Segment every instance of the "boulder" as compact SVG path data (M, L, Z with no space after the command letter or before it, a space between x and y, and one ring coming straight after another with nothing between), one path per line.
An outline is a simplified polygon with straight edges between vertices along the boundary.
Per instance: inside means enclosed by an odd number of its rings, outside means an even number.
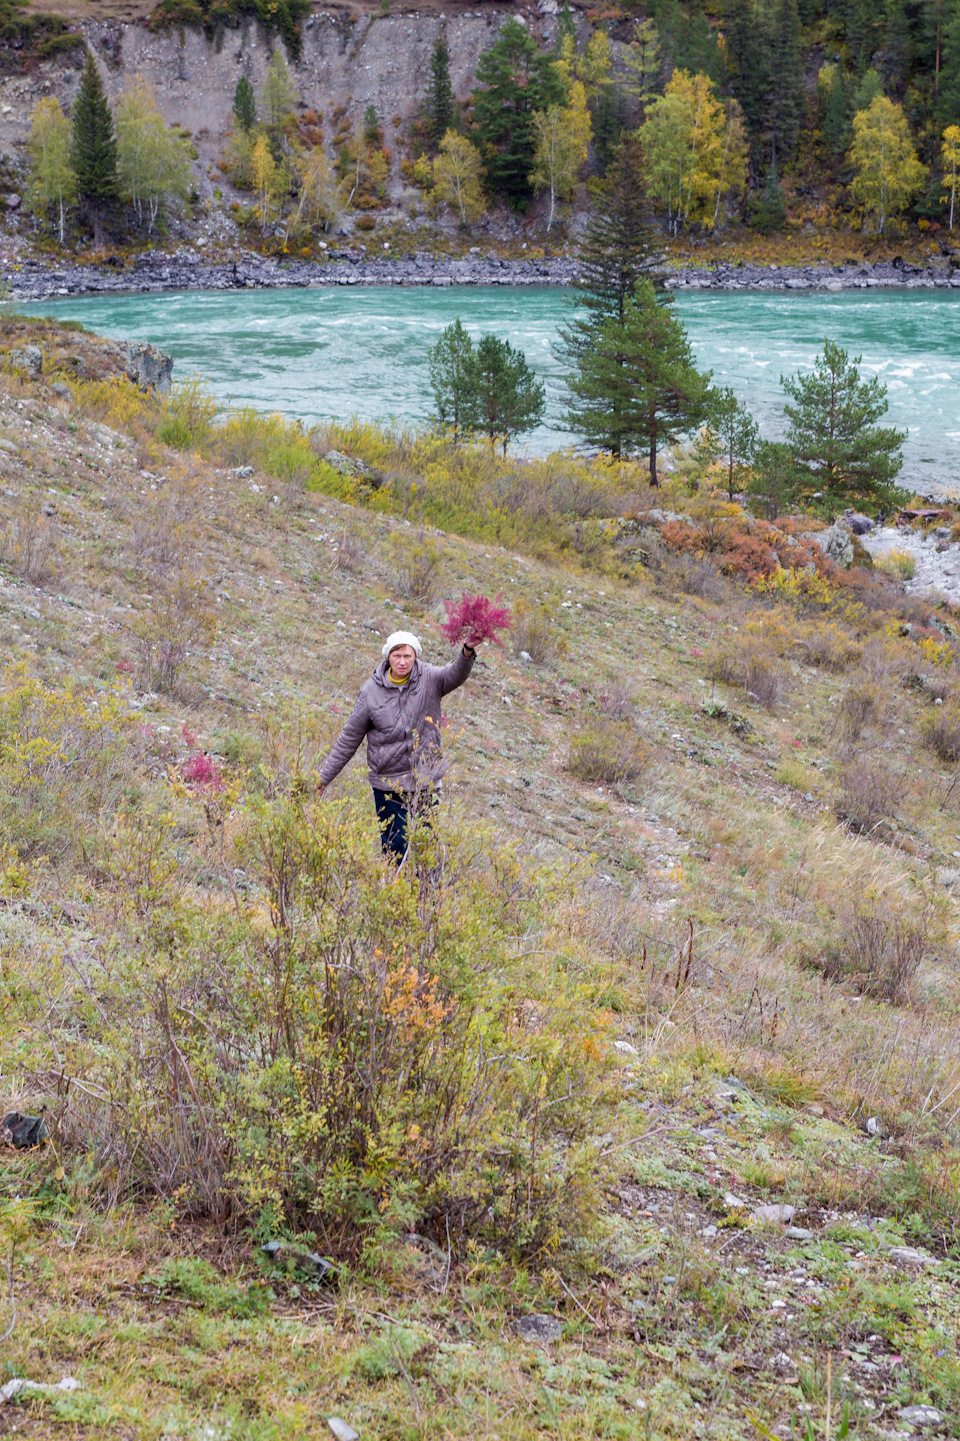
M816 544L827 557L840 567L846 569L850 568L854 562L855 555L853 542L850 530L842 522L837 522L826 530L804 535L803 539Z
M144 342L130 342L123 347L126 373L129 379L138 385L141 390L148 391L153 390L163 395L169 394L171 386L173 360L171 356Z
M855 512L850 512L844 518L849 529L853 535L860 536L870 533L875 527L875 522L868 516Z
M49 1135L43 1118L29 1115L15 1111L11 1111L5 1115L0 1123L0 1144L6 1144L18 1149L26 1149L36 1147L44 1143Z
M7 362L12 369L22 374L29 379L37 379L42 373L43 358L41 350L36 346L30 344L12 349L7 353Z

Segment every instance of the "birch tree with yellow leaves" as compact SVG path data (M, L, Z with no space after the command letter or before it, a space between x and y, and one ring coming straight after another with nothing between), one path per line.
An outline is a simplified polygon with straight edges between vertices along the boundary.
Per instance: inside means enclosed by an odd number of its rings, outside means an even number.
M747 144L742 115L734 100L725 105L715 97L713 83L708 76L679 69L672 75L663 95L649 102L639 134L644 149L648 194L666 210L672 233L695 222L714 229L719 221L720 205L724 197L744 193L747 181Z
M953 232L955 204L958 186L958 169L960 169L960 125L951 125L944 130L942 138L941 157L944 169L943 183L948 193L941 197L944 202L949 198L949 229Z
M568 199L572 196L583 164L587 157L591 131L591 124L584 85L577 80L570 82L567 106L552 105L532 116L535 141L534 165L531 175L531 184L536 191L548 190L550 199L546 229L549 234L554 220L557 199Z
M922 186L929 170L917 158L906 118L901 107L879 94L865 110L858 111L853 120L854 139L849 158L857 173L850 188L853 198L864 207L865 216L874 218L878 234L884 234L888 222L903 211Z

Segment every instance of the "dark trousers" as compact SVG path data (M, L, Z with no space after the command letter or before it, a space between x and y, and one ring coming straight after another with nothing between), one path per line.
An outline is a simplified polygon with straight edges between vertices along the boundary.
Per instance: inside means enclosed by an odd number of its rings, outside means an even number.
M381 833L381 842L384 855L392 856L398 864L406 854L408 843L407 831L410 812L422 819L427 818L438 797L432 787L416 795L404 792L373 790L375 806Z

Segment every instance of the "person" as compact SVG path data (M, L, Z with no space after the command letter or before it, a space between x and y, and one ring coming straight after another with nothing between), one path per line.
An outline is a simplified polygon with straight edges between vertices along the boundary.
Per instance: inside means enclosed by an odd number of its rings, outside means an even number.
M465 642L456 659L442 668L422 662L422 644L415 634L399 630L390 635L382 647L382 660L361 688L352 713L319 771L320 793L334 780L366 739L368 771L385 854L400 863L406 854L409 815L424 815L434 803L445 768L442 755L441 722L442 699L467 681L476 659L476 646Z

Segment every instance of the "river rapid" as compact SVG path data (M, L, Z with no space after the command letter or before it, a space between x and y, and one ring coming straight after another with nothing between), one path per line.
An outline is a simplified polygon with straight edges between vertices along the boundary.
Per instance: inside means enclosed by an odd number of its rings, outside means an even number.
M199 374L224 406L250 405L284 412L312 424L335 416L422 423L431 411L427 354L444 327L459 317L473 336L489 330L523 349L532 368L547 383L547 421L524 442L538 452L573 442L563 427L564 365L556 350L559 331L572 313L571 293L561 288L501 285L463 288L364 287L95 295L29 303L30 313L81 321L91 329L116 338L147 340L174 356L177 375ZM841 291L679 291L674 300L687 328L698 367L713 370L714 383L731 385L771 439L784 432L780 375L809 370L826 336L862 359L863 376L878 376L888 387L890 409L887 422L907 431L901 484L925 494L960 493L960 290L864 290Z

